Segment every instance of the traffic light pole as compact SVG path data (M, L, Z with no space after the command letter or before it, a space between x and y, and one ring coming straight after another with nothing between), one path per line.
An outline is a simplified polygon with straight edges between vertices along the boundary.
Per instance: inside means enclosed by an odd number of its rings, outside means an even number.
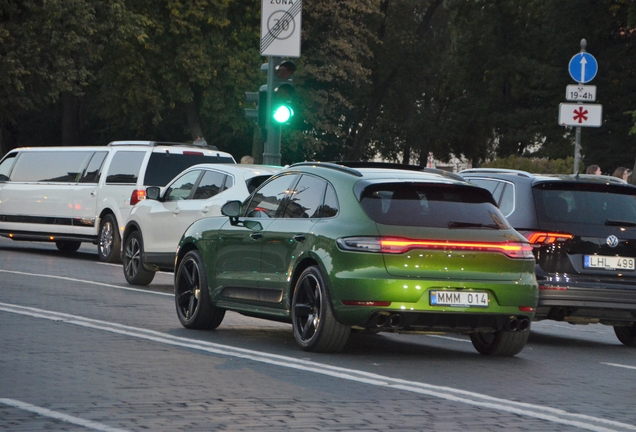
M263 164L268 165L281 165L281 125L274 122L269 114L266 121L267 139L264 145ZM267 86L267 113L272 113L272 108L274 81L275 67L281 61L281 57L276 57L270 56L268 59Z

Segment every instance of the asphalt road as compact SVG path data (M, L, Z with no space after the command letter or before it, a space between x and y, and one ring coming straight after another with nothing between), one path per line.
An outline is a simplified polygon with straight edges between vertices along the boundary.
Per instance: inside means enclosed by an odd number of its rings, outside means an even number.
M180 326L174 308L171 274L159 274L146 290L127 285L120 266L99 263L94 245L85 245L75 254L62 254L51 244L14 242L0 237L0 430L15 431L51 430L158 431L189 430L338 430L374 431L405 430L493 431L497 430L636 431L634 404L636 373L636 350L618 343L611 327L598 325L580 326L550 322L533 323L529 345L514 358L490 358L477 354L467 337L454 335L376 335L354 334L341 354L308 354L296 346L290 325L250 318L229 312L217 331L190 331Z

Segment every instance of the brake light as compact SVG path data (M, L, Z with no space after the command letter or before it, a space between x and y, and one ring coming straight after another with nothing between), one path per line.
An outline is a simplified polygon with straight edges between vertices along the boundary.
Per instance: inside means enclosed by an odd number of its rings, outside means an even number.
M572 234L565 233L549 232L530 232L525 234L525 236L531 244L535 244L539 245L544 244L552 244L556 242L562 242L573 238Z
M183 154L186 155L203 156L204 156L204 154L203 152L189 151L184 151Z
M502 253L510 258L533 258L532 250L532 246L526 243L516 242L495 242L497 243L483 242L443 241L435 240L416 240L397 238L359 237L339 238L337 242L341 249L347 250L367 252L379 252L397 254L404 253L412 249L432 249L451 250L472 251L495 252Z
M146 198L146 193L145 189L137 189L133 191L133 192L130 199L130 205L134 205L143 200Z

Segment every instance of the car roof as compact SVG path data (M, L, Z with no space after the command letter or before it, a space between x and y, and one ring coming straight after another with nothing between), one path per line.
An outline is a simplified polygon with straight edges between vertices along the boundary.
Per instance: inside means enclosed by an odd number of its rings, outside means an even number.
M455 174L446 171L434 169L430 169L417 166L380 162L317 162L303 162L294 164L286 167L286 170L293 171L303 171L307 172L316 171L326 174L330 172L336 173L337 172L356 178L363 179L393 179L397 181L401 180L424 181L450 183L466 183L465 179Z
M269 165L247 164L221 163L204 163L191 166L186 170L201 169L205 169L221 171L233 174L237 174L249 172L259 174L273 174L284 168L280 166Z
M623 180L617 177L600 175L584 174L550 174L532 173L520 170L492 168L474 168L461 171L459 175L463 177L476 177L474 176L505 178L526 178L534 184L553 182L571 182L582 183L609 184L631 186Z

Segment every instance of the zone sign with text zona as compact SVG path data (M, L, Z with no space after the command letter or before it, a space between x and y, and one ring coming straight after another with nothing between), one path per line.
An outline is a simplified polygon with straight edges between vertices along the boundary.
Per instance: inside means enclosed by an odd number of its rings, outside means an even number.
M575 104L561 103L559 106L559 117L558 121L560 126L592 127L600 127L602 123L602 105L598 104Z
M260 52L262 56L300 57L301 30L302 0L262 0L261 21L261 37Z

